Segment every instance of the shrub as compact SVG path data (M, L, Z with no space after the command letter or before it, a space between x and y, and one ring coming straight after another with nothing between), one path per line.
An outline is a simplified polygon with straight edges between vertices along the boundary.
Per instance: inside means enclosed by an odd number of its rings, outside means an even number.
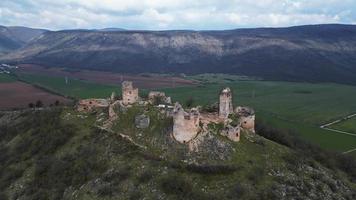
M154 174L153 173L151 170L145 170L144 172L139 175L138 180L140 183L145 183L151 180Z
M167 176L162 178L160 182L161 182L161 189L167 194L176 195L180 197L187 197L191 196L192 192L193 192L191 182L189 181L185 178L181 176L175 175L171 176Z
M189 97L185 102L185 106L189 108L191 108L193 106L194 102L194 98L193 97Z
M237 169L237 167L236 166L226 165L201 165L191 164L186 166L186 169L191 172L203 174L208 174L229 174L234 173Z
M240 183L236 183L230 190L228 193L227 197L230 199L238 199L242 198L245 194L246 192L246 188L242 185Z
M41 100L37 100L39 101L36 101L35 107L39 108L44 106L43 105L43 104Z

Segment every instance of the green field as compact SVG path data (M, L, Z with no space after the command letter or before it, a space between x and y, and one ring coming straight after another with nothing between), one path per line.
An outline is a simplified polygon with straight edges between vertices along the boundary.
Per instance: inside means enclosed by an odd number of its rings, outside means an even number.
M104 98L109 97L114 90L118 95L121 90L120 86L111 85L107 85L90 82L82 80L74 79L68 79L67 85L64 77L52 77L40 75L24 74L18 74L20 79L26 82L42 87L54 92L62 94L62 95L77 98L93 98L91 97Z
M352 113L356 112L356 87L344 85L326 83L320 84L267 81L247 80L242 82L241 77L235 76L224 77L220 75L216 76L205 75L203 76L188 77L194 79L196 78L205 83L200 86L190 87L167 88L161 89L171 96L174 101L178 101L184 104L189 98L193 98L195 105L199 105L211 104L217 102L219 91L226 86L230 87L233 91L234 105L249 106L254 108L257 113L257 119L264 121L277 128L295 132L312 142L318 144L324 148L345 151L356 148L356 137L332 132L318 128L320 125L348 115ZM119 86L98 84L86 81L70 79L68 84L65 83L64 78L43 76L35 75L21 74L20 77L27 82L41 86L64 95L77 98L104 97L109 97L112 91L120 92ZM354 126L352 121L346 123L340 130L345 128ZM141 90L141 94L148 91Z
M354 133L356 136L356 117L349 119L333 125L328 128L330 128L338 130L346 131L347 132Z
M16 81L16 78L10 75L6 74L0 74L0 83L5 83L12 82Z

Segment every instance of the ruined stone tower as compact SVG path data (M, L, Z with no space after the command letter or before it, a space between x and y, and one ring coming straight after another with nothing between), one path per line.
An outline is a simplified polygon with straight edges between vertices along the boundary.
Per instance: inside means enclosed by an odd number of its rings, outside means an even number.
M134 88L132 82L128 81L124 81L122 84L122 94L123 104L125 105L129 105L133 104L137 102L139 97L138 94L138 88Z
M200 119L200 115L198 110L196 109L191 109L190 111L186 112L184 110L181 105L177 102L175 105L173 113L173 123L174 121L173 130L173 136L175 140L181 143L186 143L196 137L200 129L199 125Z
M224 118L228 118L229 114L233 113L232 97L232 93L230 89L231 88L225 88L221 91L219 99L219 117Z

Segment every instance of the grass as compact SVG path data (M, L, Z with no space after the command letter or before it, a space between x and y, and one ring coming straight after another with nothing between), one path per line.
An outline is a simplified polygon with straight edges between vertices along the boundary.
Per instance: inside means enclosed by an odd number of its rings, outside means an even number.
M0 74L0 83L4 83L15 82L16 80L16 78L8 74Z
M66 84L64 77L52 77L40 75L35 75L22 73L18 74L20 79L24 81L44 88L54 92L62 94L62 95L77 98L105 98L109 97L113 91L120 95L121 88L119 86L111 85L107 85L95 83L92 82L68 78L68 84Z
M337 130L347 131L346 132L354 133L356 136L356 117L349 119L336 124L334 124L331 126L329 127Z

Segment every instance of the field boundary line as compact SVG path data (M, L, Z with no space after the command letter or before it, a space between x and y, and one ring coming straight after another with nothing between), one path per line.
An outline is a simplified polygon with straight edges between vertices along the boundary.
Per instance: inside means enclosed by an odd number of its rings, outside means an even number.
M322 126L319 128L326 130L339 133L342 134L344 134L356 137L356 134L351 133L347 132L334 129L323 127Z
M350 119L354 117L356 117L356 113L354 113L345 117L342 117L342 118L328 123L320 126L322 128L335 124L339 123L346 120Z
M342 154L346 154L350 153L354 151L356 151L356 147L355 149L347 150L349 151L342 152Z
M335 129L329 128L328 127L335 124L348 120L352 118L356 117L356 113L352 113L354 114L351 114L345 117L342 117L342 118L328 123L320 126L320 128L326 130L342 134L344 134L356 137L356 134L354 133L352 133L348 132Z

